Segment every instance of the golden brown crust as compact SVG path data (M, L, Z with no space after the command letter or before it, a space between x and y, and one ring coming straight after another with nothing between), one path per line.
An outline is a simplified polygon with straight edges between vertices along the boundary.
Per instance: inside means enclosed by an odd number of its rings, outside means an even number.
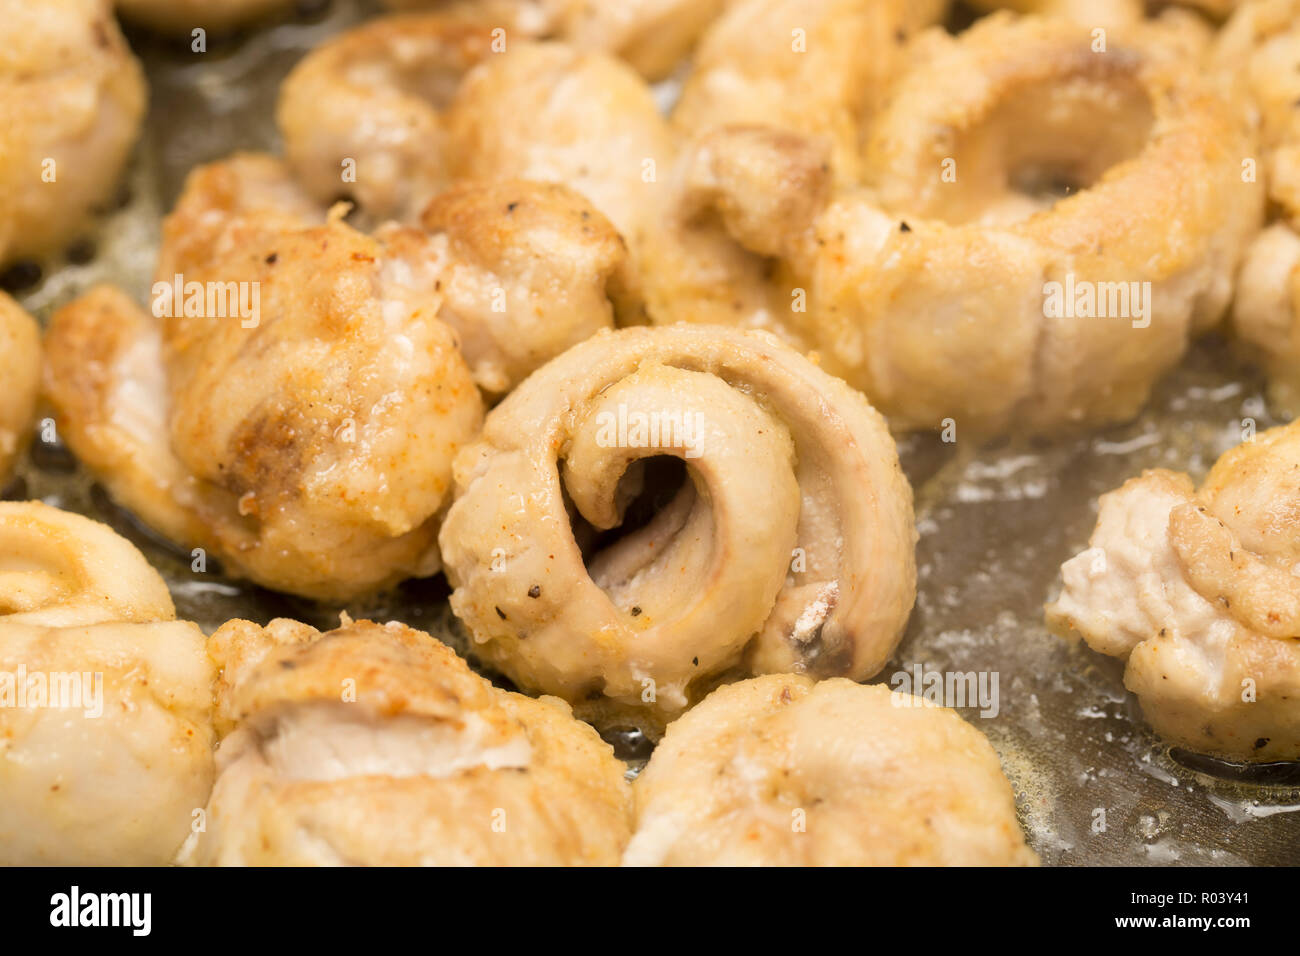
M247 622L231 622L212 636L210 647L224 669L217 702L226 734L219 755L220 774L207 810L207 828L184 850L183 861L200 865L563 865L616 863L630 831L630 797L621 765L592 729L574 720L566 704L553 699L535 700L494 688L444 645L404 625L344 621L342 628L323 634L289 621L275 621L264 630Z
M635 319L640 307L626 246L607 220L582 198L561 185L508 181L461 185L434 199L418 227L388 223L368 235L342 221L343 206L325 213L294 183L283 163L254 153L193 170L175 209L165 222L151 317L115 291L100 287L56 313L49 338L58 347L46 370L46 388L71 447L130 509L178 543L212 550L228 570L277 589L312 597L344 599L439 569L435 535L450 490L452 456L480 427L484 393L502 394L550 358L613 323L616 310Z
M299 593L323 596L357 594L436 567L436 515L450 486L450 457L479 427L481 402L451 329L437 319L437 302L430 295L389 281L390 253L383 245L338 222L279 234L209 263L196 278L259 289L261 314L254 329L228 316L173 316L163 326L171 405L169 428L172 447L204 492L198 507L227 554L258 581Z
M369 621L355 621L325 635L301 623L279 619L262 628L247 621L229 621L210 638L209 653L222 669L218 703L222 733L262 711L286 702L339 701L345 682L352 681L356 691L354 702L375 716L416 715L456 722L461 710L485 710L493 704L492 686L467 669L451 649L423 633L393 622L383 626Z
M280 163L255 156L236 156L230 163L197 169L167 224L154 303L157 319L110 290L98 289L55 314L50 337L58 347L46 371L46 387L71 446L129 508L179 543L214 550L229 570L279 589L320 597L349 597L438 569L435 539L439 511L450 486L451 454L478 429L483 406L452 330L437 318L441 299L418 271L439 264L428 236L413 262L335 218L328 220L292 185Z
M608 272L621 263L624 242L607 220L579 195L558 184L506 180L480 184L459 184L436 196L422 213L421 222L428 231L448 234L456 251L463 252L469 262L509 263L511 257L538 258L552 229L572 230L589 238L595 258L605 264ZM504 210L509 216L485 216L486 211Z
M284 161L263 153L237 152L222 160L191 169L174 207L163 221L159 257L154 273L158 281L171 282L177 273L191 276L278 232L324 224L326 211L299 186Z
M817 683L795 675L769 675L722 687L672 724L636 783L637 828L623 860L627 865L950 865L983 866L1031 865L1036 862L1016 819L1014 795L987 740L954 712L878 686L863 686L838 678Z

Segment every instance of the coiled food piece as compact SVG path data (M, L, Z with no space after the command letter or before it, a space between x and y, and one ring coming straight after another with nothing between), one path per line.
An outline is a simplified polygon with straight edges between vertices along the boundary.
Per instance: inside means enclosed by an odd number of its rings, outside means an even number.
M270 587L316 597L344 599L409 576L437 571L436 516L449 489L451 454L479 428L483 405L450 328L438 320L436 295L413 285L410 268L385 245L337 221L290 230L277 218L265 230L259 216L232 214L224 225L235 241L213 240L209 254L163 252L162 262L185 271L158 277L158 320L112 289L99 288L56 313L51 322L47 388L68 445L107 485L117 499L181 545L213 549L231 570ZM183 232L196 206L183 197L166 233ZM189 283L200 295L186 315ZM190 182L202 191L207 173L199 171Z
M887 99L895 77L906 65L906 43L915 31L941 18L947 2L904 3L884 0L738 0L703 35L671 115L671 128L679 142L690 144L661 177L665 185L655 190L653 214L642 218L633 242L644 277L647 313L660 324L682 321L733 324L775 331L805 351L809 347L782 318L791 310L791 283L783 282L771 255L738 246L696 180L709 147L701 144L719 127L752 123L792 132L814 155L811 175L796 165L754 151L748 156L773 179L761 192L776 202L806 205L824 200L830 176L849 183L859 176L862 130Z
M1218 36L1214 52L1214 65L1237 81L1249 105L1258 113L1264 170L1268 183L1270 197L1293 226L1300 229L1300 119L1294 104L1300 96L1300 78L1296 75L1300 61L1300 3L1295 0L1254 0L1241 6Z
M823 139L829 144L836 173L847 182L859 176L861 126L883 105L896 75L906 68L906 42L917 29L935 23L948 3L887 0L742 0L733 4L705 33L672 113L673 128L686 137L702 136L720 125L764 124Z
M67 444L121 503L186 548L203 547L221 558L227 570L279 590L338 601L439 569L434 537L438 511L449 488L450 455L479 427L482 403L449 329L399 288L383 291L378 244L337 224L291 236L257 251L243 282L262 282L269 293L258 329L241 330L238 317L191 321L183 351L170 358L171 388L160 378L163 342L150 332L151 318L117 291L102 286L54 314L47 388ZM283 283L256 266L275 251L285 256Z
M183 276L204 272L277 233L325 224L328 212L291 176L284 162L268 154L240 152L221 160L196 167L188 173L183 189L169 215L164 219L155 278L163 282L172 281L177 273Z
M668 727L667 733L634 785L637 823L623 862L629 865L888 865L1008 866L1036 864L1016 819L1014 795L986 738L950 710L886 689L835 678L818 683L799 675L769 675L722 687Z
M934 428L949 418L979 434L1018 428L1034 431L1122 419L1139 409L1155 380L1182 354L1190 335L1214 324L1227 306L1241 252L1260 224L1263 196L1258 184L1243 181L1242 161L1252 150L1251 132L1209 82L1203 82L1164 36L1136 26L1095 53L1087 32L1065 21L992 15L954 39L930 33L873 126L866 152L864 188L837 187L827 153L790 131L751 127L715 129L683 161L685 181L666 236L651 246L672 248L698 222L722 222L731 244L715 258L712 286L730 288L726 256L766 269L766 311L733 314L732 323L770 326L817 350L827 369L862 389L898 428ZM718 322L720 307L694 308L701 283L687 273L685 283L647 292L655 321L706 316ZM649 276L674 283L672 268L652 266Z
M205 829L185 848L181 861L193 865L607 865L616 862L630 832L630 803L622 765L591 728L573 719L565 703L551 698L536 700L493 688L442 643L395 622L385 625L344 619L343 627L323 634L299 623L278 619L263 628L246 621L229 621L210 638L211 653L224 669L216 700L223 738L217 756L219 775L207 808Z
M767 126L721 126L693 141L673 169L667 208L648 227L640 250L647 312L655 324L685 322L751 327L773 332L806 353L814 344L794 320L794 310L809 308L808 292L781 258L783 238L804 232L833 195L832 171L823 141ZM744 243L736 240L737 230L745 233Z
M192 623L177 621L165 584L134 547L102 524L35 502L0 502L0 793L0 863L7 865L162 865L170 861L189 831L194 813L205 803L213 778L212 669L200 630Z
M433 196L450 184L450 150L442 114L466 72L492 51L491 27L476 21L437 15L415 14L379 18L327 40L305 57L282 84L276 116L284 143L286 161L305 190L323 204L344 197L358 202L363 212L377 223L389 217L413 222Z
M28 441L37 398L40 374L41 350L40 333L36 322L9 296L0 291L0 380L5 384L0 396L0 486L6 480L16 458Z
M589 205L562 187L510 182L456 187L427 210L428 229L385 224L370 237L321 212L293 188L282 167L265 157L244 156L197 170L167 224L155 293L163 315L157 320L114 290L99 288L56 314L51 325L46 387L69 445L119 501L176 542L213 550L228 570L275 589L338 601L439 569L435 533L449 496L453 453L478 431L484 406L475 382L490 394L504 391L546 359L613 322L614 304L627 282L625 249L612 229ZM236 310L256 299L257 315Z
M487 183L460 183L435 196L417 218L418 229L383 222L372 234L403 264L400 280L437 300L439 318L456 332L459 348L480 387L491 396L505 392L539 365L619 318L632 322L643 309L625 245L606 219L574 192L556 184L503 180ZM221 279L224 263L250 245L273 243L278 233L324 224L325 214L275 158L258 154L240 154L195 170L167 222L156 275L161 283L184 277Z
M489 415L481 437L456 458L456 498L440 536L455 612L475 636L474 650L525 688L560 695L597 718L628 712L652 724L684 708L726 672L794 671L865 678L879 670L902 633L915 593L911 494L884 423L859 395L768 335L712 327L684 326L602 333L541 368ZM673 496L648 522L609 545L600 541L583 552L569 517L585 541L591 528L605 533L625 523L632 500L652 476L650 458L682 459L686 476Z
M1258 114L1261 146L1257 174L1266 182L1276 219L1249 247L1238 279L1239 290L1234 305L1234 326L1240 337L1258 350L1270 375L1270 398L1289 415L1300 409L1300 228L1300 109L1295 108L1300 99L1300 3L1295 0L1263 0L1242 5L1221 32L1215 48L1215 64L1235 86L1244 106Z
M6 198L0 212L0 264L56 251L89 227L92 213L109 203L139 131L145 107L146 88L142 70L119 31L108 0L49 0L39 3L2 0L0 13L7 37L22 39L4 43L0 55L0 115L6 119L0 134L0 194Z
M1097 525L1087 549L1062 565L1063 590L1047 610L1048 624L1060 634L1080 634L1093 650L1128 660L1124 684L1137 695L1148 721L1165 738L1195 751L1243 760L1279 760L1300 758L1300 550L1296 545L1296 517L1300 512L1300 427L1294 424L1265 431L1220 457L1198 491L1186 475L1160 470L1147 471L1101 498Z
M582 51L562 44L493 39L491 25L477 19L464 20L441 13L385 17L344 33L321 46L301 62L284 82L277 114L289 164L306 189L321 203L343 196L357 200L364 215L377 222L390 217L413 223L432 197L457 180L525 179L566 184L593 202L634 247L641 221L655 214L660 170L666 172L672 153L671 137L647 85L627 66L608 54Z

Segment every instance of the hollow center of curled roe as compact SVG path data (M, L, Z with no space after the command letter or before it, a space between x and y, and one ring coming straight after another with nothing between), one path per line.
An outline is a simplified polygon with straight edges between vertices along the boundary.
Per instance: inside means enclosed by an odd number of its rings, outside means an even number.
M1082 45L1053 62L1032 61L1014 70L1007 67L978 86L978 92L944 104L931 120L930 132L900 146L903 152L914 154L909 165L891 160L883 193L888 206L951 224L1005 225L1020 221L1098 183L1109 170L1140 155L1154 130L1155 107L1139 76L1140 55L1119 49L1096 53ZM888 133L874 144L878 151L899 145ZM896 171L911 169L900 181L892 182Z

